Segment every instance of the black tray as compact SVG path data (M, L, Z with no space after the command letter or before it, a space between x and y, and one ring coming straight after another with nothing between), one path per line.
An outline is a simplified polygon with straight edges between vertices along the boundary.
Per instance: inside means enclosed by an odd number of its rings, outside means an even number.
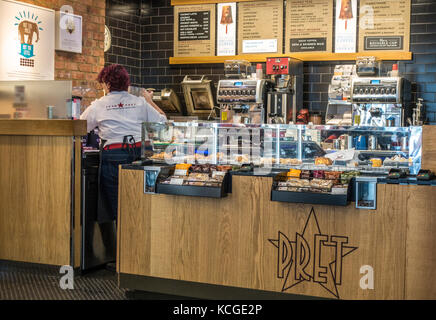
M218 198L222 198L227 196L227 192L225 192L224 187L217 187L195 186L185 186L165 184L160 184L158 183L156 187L156 193L162 194L177 195L190 196L203 197Z
M299 192L283 191L271 190L271 201L286 202L295 203L318 204L324 205L343 206L347 206L349 202L348 199L348 195L336 195L319 193L305 192Z
M163 194L176 195L189 196L202 197L217 198L221 198L226 197L228 193L231 193L232 189L231 179L231 175L227 173L224 178L221 187L196 186L184 185L175 185L158 183L156 186L156 193Z

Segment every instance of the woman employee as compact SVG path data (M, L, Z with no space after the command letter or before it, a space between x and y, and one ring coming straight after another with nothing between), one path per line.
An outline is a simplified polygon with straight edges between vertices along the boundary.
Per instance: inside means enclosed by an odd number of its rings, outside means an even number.
M118 189L118 164L126 164L136 160L140 157L141 135L141 128L142 122L165 122L167 119L164 113L152 100L153 93L144 90L144 98L132 95L127 92L130 82L129 76L125 68L120 65L110 65L103 68L99 74L97 80L108 94L92 103L83 113L79 119L87 120L87 128L88 132L98 127L101 140L100 149L99 188L97 221L101 223L113 221L117 219Z

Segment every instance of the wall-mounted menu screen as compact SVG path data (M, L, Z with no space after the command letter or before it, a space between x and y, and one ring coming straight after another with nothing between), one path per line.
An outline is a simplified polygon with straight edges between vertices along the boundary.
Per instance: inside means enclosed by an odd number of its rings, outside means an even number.
M216 23L215 18L215 4L207 4L205 5L197 5L175 6L174 11L174 55L177 57L200 56L215 56L215 27Z
M285 44L286 52L332 52L333 22L333 2L322 0L288 0L286 8L286 31Z
M238 20L239 24L238 31L238 54L265 53L282 53L283 25L283 0L263 0L265 1L247 2L242 2L238 3L239 8L238 13Z
M359 44L359 51L390 50L409 51L410 27L411 0L360 0L360 7Z

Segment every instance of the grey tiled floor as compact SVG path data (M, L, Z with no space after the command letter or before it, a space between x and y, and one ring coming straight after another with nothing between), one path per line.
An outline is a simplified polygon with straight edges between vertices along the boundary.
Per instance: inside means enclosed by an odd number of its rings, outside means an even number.
M60 280L62 276L59 272L59 268L36 265L32 265L5 261L0 261L0 300L123 300L127 299L125 290L119 289L117 285L115 273L104 270L93 271L86 274L74 276L74 290L64 290L60 288Z

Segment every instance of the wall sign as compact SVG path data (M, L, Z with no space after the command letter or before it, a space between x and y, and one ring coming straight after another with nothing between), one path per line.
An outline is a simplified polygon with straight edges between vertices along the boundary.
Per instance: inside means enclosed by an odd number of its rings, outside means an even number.
M54 80L54 74L55 22L55 12L52 10L19 2L7 0L0 0L0 80Z
M191 56L211 56L215 55L215 4L205 4L207 5L176 6L174 10L175 17L174 30L174 55L178 57Z
M282 53L283 25L283 0L264 0L266 1L246 2L240 2L238 16L239 25L238 36L238 54L249 53Z
M360 4L359 43L359 51L390 50L409 51L411 2L410 0L381 0L377 1L369 0L361 0Z
M56 50L78 53L82 53L82 17L80 16L65 12L59 11L56 14L56 39L55 46Z
M357 0L336 0L336 14L335 18L336 23L335 28L335 53L343 53L356 52L356 43L357 37L356 33L357 29Z
M236 30L237 28L236 3L219 3L217 6L218 19L217 20L217 56L223 56L236 55Z
M332 52L333 24L332 15L333 17L333 2L322 0L288 0L286 8L286 36L285 38L286 52Z
M283 282L282 293L301 283L305 282L309 282L322 287L328 291L333 297L340 298L338 288L342 283L342 271L345 258L358 248L349 244L349 240L348 236L328 235L321 231L314 209L312 208L305 224L300 233L296 233L294 238L290 239L290 235L279 231L276 239L269 239L269 241L277 250L277 278Z

